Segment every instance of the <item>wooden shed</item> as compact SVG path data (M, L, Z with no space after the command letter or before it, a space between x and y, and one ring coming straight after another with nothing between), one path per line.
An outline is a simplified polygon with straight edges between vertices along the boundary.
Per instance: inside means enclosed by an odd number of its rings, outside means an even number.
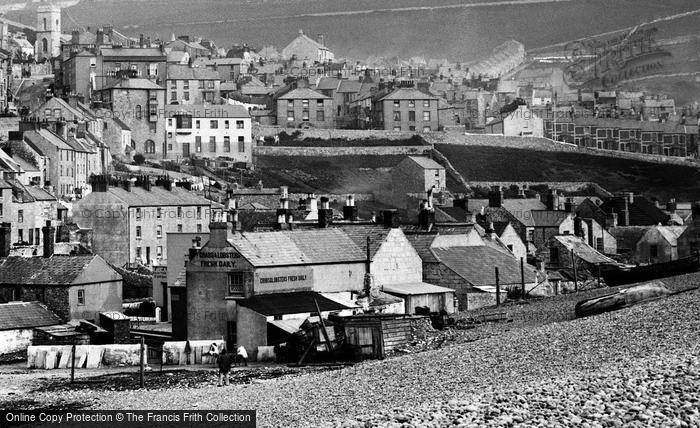
M400 314L359 314L350 316L340 316L330 315L328 319L335 323L337 328L342 330L347 344L360 350L362 358L377 358L382 359L392 350L413 340L413 330L418 323L430 323L429 317Z
M447 314L455 313L455 290L426 283L419 283L388 284L382 286L383 291L387 293L404 299L405 303L405 314L415 314L417 307L428 307L431 312L441 312L444 310Z

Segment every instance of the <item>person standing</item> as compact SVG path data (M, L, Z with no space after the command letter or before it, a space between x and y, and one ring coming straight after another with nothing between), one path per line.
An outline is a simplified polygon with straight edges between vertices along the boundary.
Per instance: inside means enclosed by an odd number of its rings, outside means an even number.
M237 356L239 360L239 365L242 361L245 367L247 367L248 357L247 351L246 351L245 347L241 345L237 349Z
M229 375L232 363L231 359L231 355L227 353L225 347L221 352L216 361L219 369L219 375L218 382L217 386L221 387L224 380L227 387L230 381Z

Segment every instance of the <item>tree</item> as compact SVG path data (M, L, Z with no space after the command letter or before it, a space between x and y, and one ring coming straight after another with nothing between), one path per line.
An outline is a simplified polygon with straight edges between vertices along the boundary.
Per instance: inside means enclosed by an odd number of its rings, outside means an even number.
M145 157L144 155L140 153L136 153L133 157L134 163L137 165L142 165L145 161Z

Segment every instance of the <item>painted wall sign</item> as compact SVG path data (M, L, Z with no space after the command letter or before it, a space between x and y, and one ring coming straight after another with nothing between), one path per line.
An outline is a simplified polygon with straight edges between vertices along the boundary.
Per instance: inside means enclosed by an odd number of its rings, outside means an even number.
M254 276L254 289L256 293L289 290L310 290L313 286L313 270L309 268L277 268L275 269L266 269L257 271Z

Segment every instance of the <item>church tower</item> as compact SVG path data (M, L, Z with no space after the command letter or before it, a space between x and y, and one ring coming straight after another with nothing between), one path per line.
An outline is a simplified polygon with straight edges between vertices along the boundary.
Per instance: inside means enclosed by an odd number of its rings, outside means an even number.
M35 60L49 59L60 55L61 43L61 10L58 6L52 5L43 5L38 7L37 12L37 17L35 55Z

